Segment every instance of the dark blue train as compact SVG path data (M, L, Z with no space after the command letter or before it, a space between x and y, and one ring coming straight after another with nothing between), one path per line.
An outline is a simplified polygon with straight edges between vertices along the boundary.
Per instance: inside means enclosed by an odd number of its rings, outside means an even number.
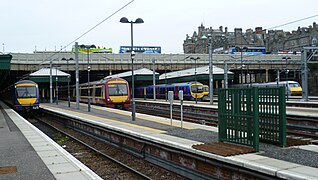
M39 109L40 101L39 91L38 84L32 81L28 80L22 80L17 82L13 85L7 88L1 92L2 99L11 105L12 105L15 110L21 112L26 112Z

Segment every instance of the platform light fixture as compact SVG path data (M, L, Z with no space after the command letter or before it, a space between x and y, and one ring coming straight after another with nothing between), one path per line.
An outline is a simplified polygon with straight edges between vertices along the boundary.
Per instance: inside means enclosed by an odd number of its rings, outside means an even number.
M288 60L292 58L289 58L291 57L285 56L281 58L286 60L285 74L286 80L287 81L286 86L288 85L288 74L289 72L287 64L288 66ZM288 101L289 100L288 97L288 91L286 88L286 100Z
M134 64L133 62L135 54L133 50L133 24L139 24L144 23L143 19L139 18L138 18L134 21L129 21L126 17L122 17L120 20L121 23L130 23L131 25L131 56L132 72L132 96L131 101L132 105L131 103L132 111L132 121L135 121L135 106L134 89Z
M243 82L243 65L244 67L243 62L243 52L246 52L248 48L246 47L237 47L239 46L235 47L235 52L240 52L241 59L240 57L241 61L241 68L242 66L241 73L241 85Z
M201 57L197 57L195 58L192 57L189 59L194 60L195 64L194 74L195 76L195 82L196 86L194 87L196 87L195 102L196 104L198 102L197 99L198 88L197 83L197 72L196 68L197 64L197 60L201 59L199 58Z
M80 48L85 49L86 49L87 53L87 58L88 62L87 67L88 83L88 95L87 93L88 99L88 112L92 111L91 110L90 94L90 71L91 69L90 64L89 53L90 49L95 48L97 47L94 45L81 45Z
M65 58L62 58L63 61L67 61L67 65L68 79L68 107L70 107L70 84L69 86L70 80L69 65L69 61L71 60L75 60L72 58L67 58L69 59Z
M208 34L208 36L203 35L201 38L201 39L205 41L205 40L209 40L208 41L207 45L210 47L208 47L209 63L209 91L210 101L210 105L213 105L213 96L214 90L213 85L214 87L213 78L213 59L212 48L213 50L212 45L213 45L212 42L212 34Z

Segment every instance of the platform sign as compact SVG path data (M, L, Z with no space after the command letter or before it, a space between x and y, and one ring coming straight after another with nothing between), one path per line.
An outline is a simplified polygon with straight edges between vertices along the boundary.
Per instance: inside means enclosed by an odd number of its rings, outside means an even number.
M178 96L179 98L179 100L183 100L183 90L179 90Z
M168 99L170 103L173 103L174 98L174 94L173 91L168 91Z

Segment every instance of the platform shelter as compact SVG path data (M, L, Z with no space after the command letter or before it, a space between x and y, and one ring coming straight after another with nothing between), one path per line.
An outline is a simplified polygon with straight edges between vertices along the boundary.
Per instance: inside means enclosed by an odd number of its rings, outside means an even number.
M37 83L39 86L41 100L45 102L49 100L50 94L50 68L43 68L39 70L30 74L28 77L28 79L33 81ZM54 90L53 92L53 96L55 97L56 91L56 87L61 86L65 86L70 80L70 74L64 72L56 68L52 68L52 86Z

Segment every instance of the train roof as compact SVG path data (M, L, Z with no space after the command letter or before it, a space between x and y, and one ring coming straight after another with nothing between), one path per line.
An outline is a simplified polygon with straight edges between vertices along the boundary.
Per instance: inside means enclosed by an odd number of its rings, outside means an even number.
M193 81L189 82L184 82L180 83L166 84L158 84L155 86L182 86L195 84L195 82ZM202 83L198 82L197 83L197 84L204 85ZM149 85L146 87L153 87L153 85Z
M30 80L21 80L17 82L16 81L15 85L20 84L28 84L26 83L31 84L38 84Z
M128 82L126 80L121 78L115 77L107 77L109 78L100 79L102 80L94 81L90 82L90 86L95 85L104 84L109 81L114 80L118 80ZM80 85L88 85L88 83L83 83Z
M298 83L299 82L293 81L279 81L279 84L294 83ZM276 82L269 82L265 84L277 84L277 80Z
M198 82L195 83L195 81L191 81L193 82L189 82L175 83L174 83L170 85L179 86L190 85L195 84L199 84L204 85L202 83Z
M187 76L194 76L195 74L195 68L190 68L192 69L189 69L177 71L172 72L160 75L159 78L159 80L173 78L175 78ZM197 67L196 70L196 75L201 75L203 74L208 75L209 73L209 66L203 66L201 67ZM213 74L215 75L220 74L224 74L224 69L214 66L213 67ZM233 74L233 72L228 71L228 74Z

